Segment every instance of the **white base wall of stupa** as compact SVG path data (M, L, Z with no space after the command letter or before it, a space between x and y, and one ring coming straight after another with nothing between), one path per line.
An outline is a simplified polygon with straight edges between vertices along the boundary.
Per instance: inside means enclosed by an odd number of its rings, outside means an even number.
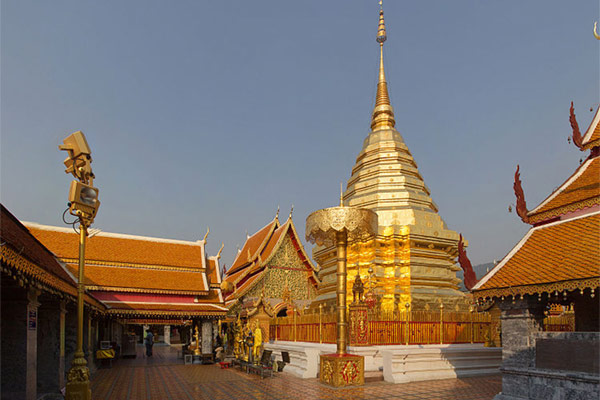
M502 359L502 348L485 347L481 344L447 344L443 345L374 346L348 347L348 353L365 356L365 374L382 371L385 382L402 383L443 379L472 376L498 374ZM335 353L337 345L303 342L278 341L273 343L265 343L265 349L272 350L276 360L282 361L281 352L286 351L290 353L290 364L286 365L284 371L300 378L315 378L319 375L319 355Z

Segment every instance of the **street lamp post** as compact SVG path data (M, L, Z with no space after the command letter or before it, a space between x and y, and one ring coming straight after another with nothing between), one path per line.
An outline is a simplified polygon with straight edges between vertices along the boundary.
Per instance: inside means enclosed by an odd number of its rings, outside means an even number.
M100 204L98 197L98 189L93 186L94 175L91 168L91 153L85 137L82 132L78 131L65 138L63 143L58 149L67 151L69 155L64 163L67 168L65 172L73 174L78 180L72 181L69 193L69 213L76 217L79 224L79 259L77 309L77 338L76 349L71 367L67 375L66 394L65 399L70 400L91 400L91 391L89 377L89 371L83 350L84 294L85 290L84 281L85 251L86 241L88 234L88 229L95 217Z

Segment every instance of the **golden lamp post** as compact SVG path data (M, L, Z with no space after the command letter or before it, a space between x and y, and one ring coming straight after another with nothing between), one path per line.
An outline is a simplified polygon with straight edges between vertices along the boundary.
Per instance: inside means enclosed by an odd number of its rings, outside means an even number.
M77 343L72 365L67 375L66 400L91 400L91 393L89 377L89 371L83 350L84 287L85 246L89 228L95 217L100 204L98 197L98 189L93 186L94 175L90 165L92 161L91 152L83 132L79 131L68 136L59 147L60 150L67 151L69 155L64 163L67 168L65 172L73 174L77 179L71 182L68 205L70 214L78 218L73 224L79 222L79 269L78 273L77 322Z
M352 207L345 207L340 195L340 206L323 209L314 212L307 217L306 224L306 241L320 245L335 245L337 250L337 353L320 356L320 382L330 385L335 386L364 385L364 357L347 353L347 338L348 340L346 309L346 292L347 276L346 257L348 240L356 240L376 232L377 226L377 214L371 210Z

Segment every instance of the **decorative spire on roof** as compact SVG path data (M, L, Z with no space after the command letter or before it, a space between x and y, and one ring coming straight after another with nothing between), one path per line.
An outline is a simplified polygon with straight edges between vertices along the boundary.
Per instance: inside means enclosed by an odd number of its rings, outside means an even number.
M210 232L210 229L207 225L207 231L203 238L203 241L206 242L206 240Z
M280 208L279 204L277 210L277 211L274 219L277 220L279 215Z
M340 183L340 205L338 206L343 207L344 207L343 200L343 185L341 181Z
M379 25L376 41L380 44L380 57L379 78L377 86L376 102L372 117L371 128L373 131L379 128L393 128L395 125L395 120L392 106L391 106L385 77L383 57L383 43L387 40L382 3L380 0Z
M291 219L292 217L293 212L294 208L294 206L292 203L291 208L288 219Z
M222 242L221 246L216 256L217 259L220 259L222 250L223 250L224 246L224 242Z
M594 30L593 28L594 37L598 40L600 40L600 36L597 31L597 22L594 22Z

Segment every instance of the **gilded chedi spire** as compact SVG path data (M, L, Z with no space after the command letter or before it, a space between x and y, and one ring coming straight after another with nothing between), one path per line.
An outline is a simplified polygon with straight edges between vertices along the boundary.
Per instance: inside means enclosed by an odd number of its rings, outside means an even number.
M392 105L391 107L385 76L383 57L383 44L387 38L383 10L380 8L379 19L379 23L377 37L377 41L380 45L380 56L379 77L377 86L376 103L372 114L371 129L374 131L380 128L393 128L395 125L395 120Z

